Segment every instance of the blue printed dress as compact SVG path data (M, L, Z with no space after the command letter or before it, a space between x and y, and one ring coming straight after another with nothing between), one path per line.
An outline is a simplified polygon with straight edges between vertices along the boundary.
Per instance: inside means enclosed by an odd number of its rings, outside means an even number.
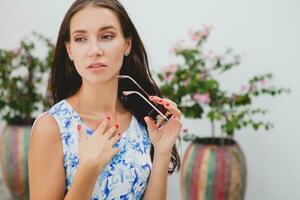
M120 140L115 145L121 147L121 151L115 155L99 175L92 193L91 200L102 200L106 199L113 200L134 200L141 199L146 188L152 165L151 162L150 151L151 141L145 128L133 115L132 117L129 128L123 133ZM59 127L64 157L64 166L66 177L66 188L69 190L77 170L80 159L78 154L79 146L79 140L77 128L77 124L80 123L83 127L87 129L87 136L93 135L93 130L85 124L76 112L66 100L62 100L56 104L48 111L55 119Z

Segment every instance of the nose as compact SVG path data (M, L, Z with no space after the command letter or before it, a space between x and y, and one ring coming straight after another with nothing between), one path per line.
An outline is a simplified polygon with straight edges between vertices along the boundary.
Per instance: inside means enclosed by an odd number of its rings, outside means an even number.
M104 52L100 45L96 40L92 40L90 43L90 47L88 52L88 56L91 57L99 57L103 55L104 53Z

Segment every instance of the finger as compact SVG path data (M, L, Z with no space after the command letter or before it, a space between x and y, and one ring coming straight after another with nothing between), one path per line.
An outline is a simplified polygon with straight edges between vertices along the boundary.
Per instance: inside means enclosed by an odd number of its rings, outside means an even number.
M154 131L149 131L149 135L152 143L153 145L157 143L160 139L164 132L164 128L163 130L161 129L165 127L161 127L161 128L153 130Z
M177 104L174 102L168 99L157 97L159 96L151 96L149 97L151 101L157 104L161 104L162 105L167 103L176 107L177 107Z
M153 102L155 104L160 104L163 100L163 98L156 96L150 96L149 98L151 102Z
M148 132L152 132L155 128L156 127L155 122L151 119L149 119L151 118L147 116L145 117L144 118L144 119L147 125Z
M180 131L182 127L182 122L179 120L181 119L179 119L175 116L173 116L170 120L169 126L171 126L175 128L176 127L177 127L179 131L178 134L179 136L179 133L182 131Z
M157 96L150 96L149 99L156 104L160 103L159 102L160 100L161 102L162 98Z
M80 141L86 139L86 131L82 126L81 124L77 124L77 130L79 135L79 139Z
M104 133L109 123L110 119L110 117L108 116L99 124L100 125L96 128L95 133L102 134Z
M120 132L119 134L117 134L110 139L111 144L112 146L117 143L121 136Z
M111 127L106 131L105 131L104 135L108 137L109 138L111 138L116 131L119 127L120 126L116 123L115 125Z
M161 97L156 96L149 96L149 98L151 101L155 101L157 99Z
M166 104L163 104L166 109L168 110L168 114L171 114L175 116L179 119L181 118L181 114L182 115L180 110L176 107L175 106L168 103L164 103Z

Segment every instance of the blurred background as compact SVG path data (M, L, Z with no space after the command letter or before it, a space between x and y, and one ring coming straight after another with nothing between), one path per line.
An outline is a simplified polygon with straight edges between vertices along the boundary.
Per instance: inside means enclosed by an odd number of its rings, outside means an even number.
M228 46L239 52L245 54L241 61L242 66L221 77L222 87L229 91L233 91L254 74L271 72L274 76L274 84L291 88L291 94L279 96L275 98L263 97L256 101L256 105L268 108L271 112L264 117L274 123L275 127L269 131L260 130L255 132L251 129L245 129L236 133L235 138L239 143L245 154L247 162L248 176L246 188L246 200L280 200L284 199L295 200L300 199L300 172L299 168L300 162L300 133L299 129L300 97L300 58L299 54L300 50L300 1L294 0L252 0L245 1L231 0L223 1L211 0L207 1L201 0L188 0L182 1L166 0L162 1L156 0L149 1L143 0L122 0L146 47L150 60L150 66L153 71L159 71L164 67L174 62L174 57L169 52L176 42L182 38L186 37L190 29L200 29L204 24L213 26L210 37L206 45L208 49L223 52ZM48 37L55 43L61 21L66 11L73 1L69 0L54 0L50 1L30 0L25 1L17 0L1 0L0 13L0 24L1 30L0 49L12 49L18 46L20 40L29 35L32 31L36 31ZM210 135L210 124L205 120L183 119L184 127L191 129L200 136ZM169 177L168 194L168 199L180 200L180 184L179 173ZM7 200L9 197L1 179L0 199ZM183 155L188 144L183 142L180 148L180 154ZM4 127L2 121L0 128Z

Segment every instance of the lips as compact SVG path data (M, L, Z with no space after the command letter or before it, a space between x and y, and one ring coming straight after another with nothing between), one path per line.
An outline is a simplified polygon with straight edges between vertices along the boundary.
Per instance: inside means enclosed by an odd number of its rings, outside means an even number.
M107 67L108 66L100 62L96 62L91 64L86 68L94 69Z

